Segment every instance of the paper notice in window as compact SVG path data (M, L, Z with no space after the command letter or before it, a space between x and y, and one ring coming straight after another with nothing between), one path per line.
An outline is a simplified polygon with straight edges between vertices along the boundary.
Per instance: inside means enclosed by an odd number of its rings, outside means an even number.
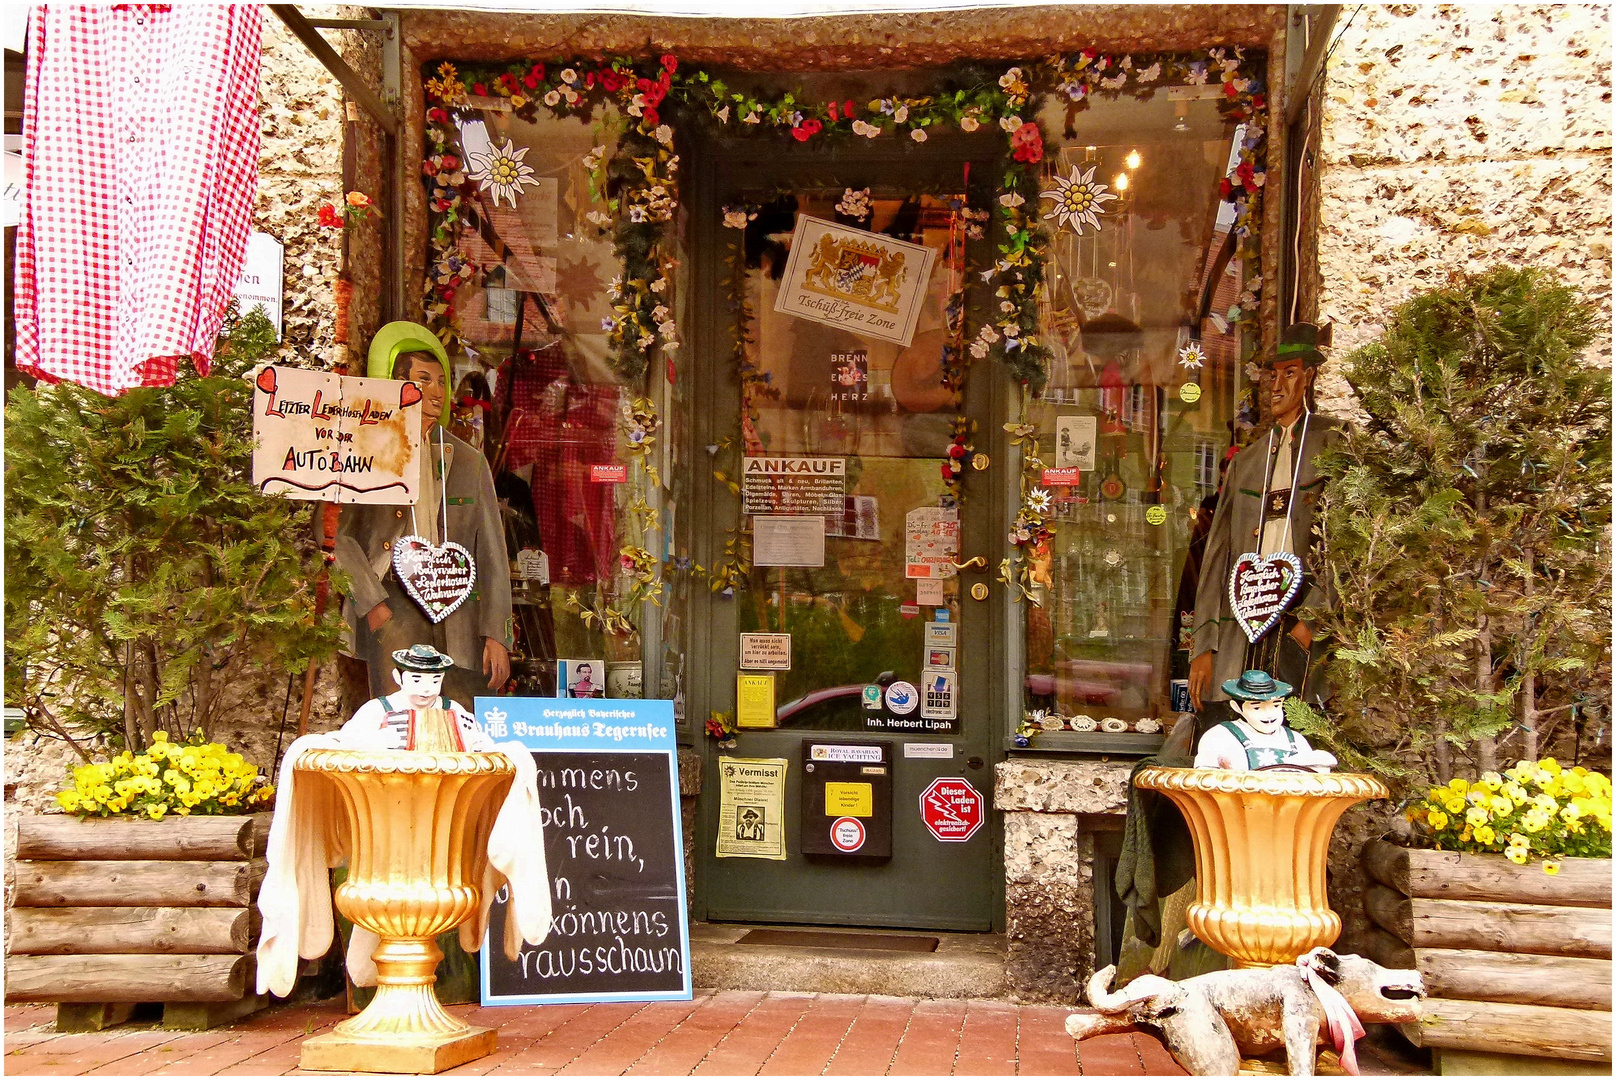
M753 519L753 562L755 566L819 567L825 566L825 539L823 517L811 517L756 515Z
M940 606L946 604L944 584L942 579L916 579L917 594L916 603L922 606Z
M907 513L905 519L905 552L906 576L911 579L941 579L955 576L957 572L953 564L958 557L959 543L958 511L932 506L915 508Z

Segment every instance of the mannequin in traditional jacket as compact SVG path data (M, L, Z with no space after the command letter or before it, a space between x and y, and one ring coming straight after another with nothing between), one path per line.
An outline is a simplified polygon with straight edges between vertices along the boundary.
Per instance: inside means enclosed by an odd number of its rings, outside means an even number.
M1312 554L1314 514L1323 483L1315 468L1317 453L1336 439L1340 423L1310 411L1317 366L1325 360L1318 346L1328 344L1329 332L1304 323L1285 330L1271 366L1270 403L1275 425L1270 434L1258 435L1231 463L1207 541L1196 598L1194 643L1189 682L1193 706L1201 712L1205 701L1227 702L1221 685L1256 667L1295 685L1306 701L1314 652L1312 627L1289 612L1256 644L1251 646L1231 611L1228 595L1229 576L1237 556L1256 550L1267 556L1283 549L1298 555L1304 570L1303 587L1289 611L1327 604L1326 584ZM1295 475L1295 502L1287 536L1285 504ZM1222 703L1210 721L1226 719ZM1269 493L1267 506L1262 505L1266 477Z
M445 675L445 695L468 704L503 687L510 675L509 652L513 642L510 570L499 504L488 462L478 450L443 430L441 423L449 388L447 357L433 333L418 324L396 322L383 327L371 342L369 376L413 380L422 388L422 496L418 506L356 505L342 507L335 552L337 565L353 579L346 612L355 631L356 653L369 664L371 693L378 697L391 691L391 655L416 643L429 643L453 658L456 666ZM475 563L475 584L469 597L442 622L434 625L401 587L391 567L392 542L414 531L439 545L449 539L467 548ZM447 503L448 537L441 536L445 499ZM441 466L434 476L426 474L426 462ZM444 492L436 490L441 476Z

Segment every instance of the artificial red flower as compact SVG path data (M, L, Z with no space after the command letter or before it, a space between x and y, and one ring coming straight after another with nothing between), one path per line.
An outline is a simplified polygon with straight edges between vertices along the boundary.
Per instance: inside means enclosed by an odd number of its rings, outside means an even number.
M585 74L585 83L586 87L592 88L596 85L597 79L597 75L595 71L590 71Z
M545 68L543 63L535 63L530 70L530 75L535 78L542 81L545 75Z
M524 77L523 82L528 89L536 89L540 83L540 79L534 74L531 73Z
M855 113L855 104L853 100L849 99L844 104L843 110L845 118L852 119Z
M811 132L807 131L805 127L797 126L791 129L792 136L799 142L806 142L811 136Z
M1231 198L1232 188L1229 178L1224 178L1219 184L1220 196L1223 200L1227 201Z
M481 82L473 84L473 93L479 96L487 96L487 87Z
M1252 106L1256 109L1261 109L1265 107L1266 103L1266 95L1262 93L1256 93L1252 99Z
M445 110L441 108L434 107L426 111L426 119L430 122L447 122L448 116Z
M331 228L342 228L345 223L332 204L324 204L319 207L317 213L317 219L320 226Z
M671 74L677 70L678 64L677 58L672 54L664 54L660 59L661 65L666 72Z
M423 161L422 168L423 173L428 176L435 176L438 171L437 165L432 160L428 159Z
M964 457L965 449L963 445L957 443L950 446L948 453L950 457L957 460Z
M643 115L644 122L647 127L653 128L659 125L660 119L658 111L653 107L649 107L644 110Z
M441 159L443 168L451 172L457 170L460 166L460 162L457 156L450 154L444 154Z
M839 111L840 107L838 102L832 101L827 104L827 114L833 123L840 119Z
M1232 99L1238 95L1236 89L1232 81L1224 82L1225 97Z
M1010 142L1013 149L1013 158L1017 161L1027 163L1038 163L1045 153L1040 131L1035 123L1024 123L1012 133Z
M639 91L643 93L649 93L656 84L652 80L642 77L637 79L636 84Z

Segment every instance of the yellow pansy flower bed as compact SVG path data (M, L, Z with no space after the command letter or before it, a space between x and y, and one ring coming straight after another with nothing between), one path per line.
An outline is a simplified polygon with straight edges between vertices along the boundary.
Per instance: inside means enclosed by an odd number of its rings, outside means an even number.
M1518 865L1539 859L1546 874L1559 873L1559 857L1612 857L1612 788L1610 778L1580 767L1565 770L1553 757L1538 761L1520 761L1503 773L1485 772L1477 779L1454 778L1445 786L1431 788L1407 808L1406 815L1437 850L1502 854Z
M171 742L165 732L158 730L148 751L137 755L124 751L106 762L83 765L72 770L73 786L57 793L57 801L64 811L86 818L125 815L161 820L168 815L226 815L251 813L271 808L275 789L261 778L257 767L219 743L204 742L199 734L186 744Z

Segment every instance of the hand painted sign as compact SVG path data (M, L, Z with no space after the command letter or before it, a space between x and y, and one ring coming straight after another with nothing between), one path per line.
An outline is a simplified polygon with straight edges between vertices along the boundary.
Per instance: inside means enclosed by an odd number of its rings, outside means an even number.
M420 390L414 383L343 376L333 373L270 365L255 378L253 482L265 493L296 499L413 506L419 498Z
M798 218L790 255L775 305L777 312L850 331L858 336L910 345L922 307L936 253L930 248L803 215Z

